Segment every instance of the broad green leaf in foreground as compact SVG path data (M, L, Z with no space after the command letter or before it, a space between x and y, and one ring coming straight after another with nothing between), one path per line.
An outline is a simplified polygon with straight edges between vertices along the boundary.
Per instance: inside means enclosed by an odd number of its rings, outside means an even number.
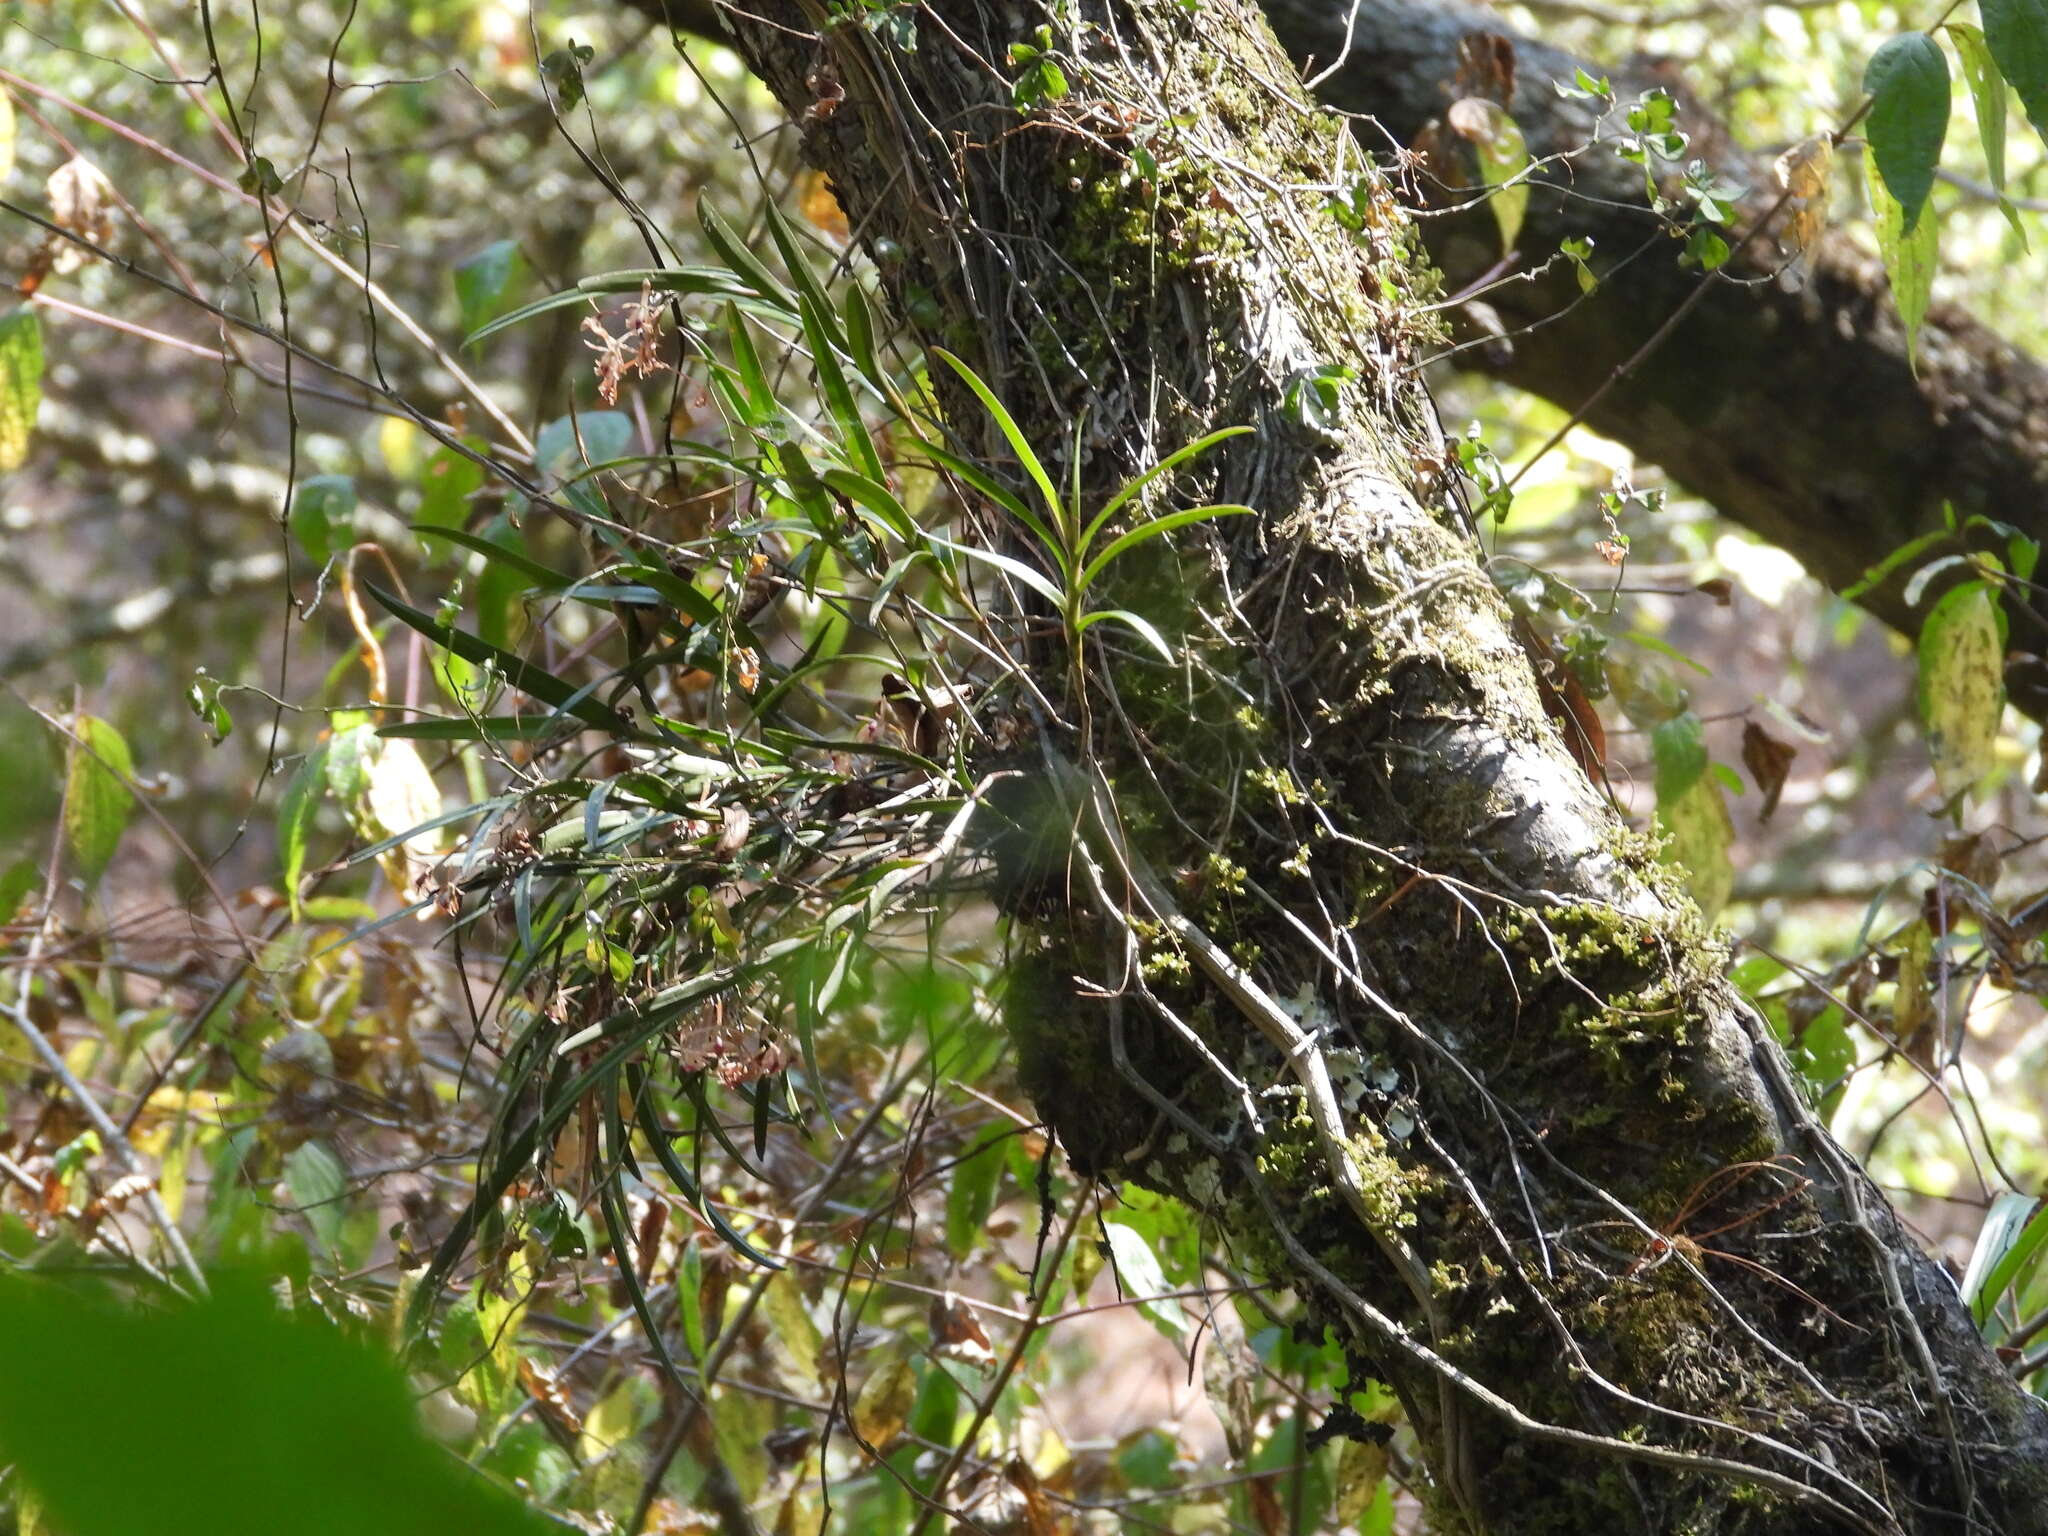
M406 1381L394 1364L343 1338L329 1323L284 1312L271 1289L249 1278L228 1277L209 1300L145 1311L87 1297L47 1281L0 1276L0 1336L7 1339L7 1370L0 1377L0 1459L13 1463L66 1536L267 1536L286 1528L298 1536L535 1536L549 1529L421 1434Z

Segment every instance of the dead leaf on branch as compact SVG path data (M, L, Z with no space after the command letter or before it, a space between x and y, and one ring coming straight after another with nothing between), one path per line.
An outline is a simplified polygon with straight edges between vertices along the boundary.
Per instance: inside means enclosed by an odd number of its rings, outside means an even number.
M1743 762L1763 796L1758 817L1759 823L1767 823L1776 810L1792 764L1797 756L1797 748L1771 734L1754 721L1745 721L1741 750Z
M1499 33L1475 32L1462 37L1458 46L1456 94L1484 98L1504 108L1511 104L1516 86L1517 55L1512 40Z
M967 1364L980 1371L991 1369L996 1363L996 1357L988 1335L970 1306L950 1291L933 1301L928 1316L934 1356Z

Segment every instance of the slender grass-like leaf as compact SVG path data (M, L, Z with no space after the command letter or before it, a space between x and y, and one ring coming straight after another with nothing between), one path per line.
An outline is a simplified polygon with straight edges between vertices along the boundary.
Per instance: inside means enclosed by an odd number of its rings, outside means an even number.
M1092 519L1082 536L1081 553L1085 552L1101 529L1120 510L1162 476L1222 441L1252 432L1253 428L1247 424L1218 430L1184 445L1133 479L1119 490Z
M1065 596L1059 587L1040 572L1018 560L981 547L950 540L941 535L931 534L929 538L932 543L1000 571L1032 589L1057 607L1065 608Z
M880 483L887 477L880 456L853 397L820 310L806 297L802 302L803 324L813 346L813 362L820 393L841 434L852 449L862 471L872 480Z
M676 1155L668 1135L661 1125L648 1096L645 1070L629 1066L627 1070L638 1125L657 1162L691 1206L718 1234L727 1244L764 1267L775 1270L783 1267L779 1262L750 1244L704 1196L700 1182ZM715 1122L716 1116L705 1117Z
M933 461L968 484L971 488L1003 508L1029 529L1064 573L1068 567L1068 553L1063 543L1050 526L1022 500L973 463L935 444L924 442L921 448Z
M631 723L612 709L589 696L589 689L578 689L553 674L466 631L443 624L367 580L362 585L380 605L409 626L472 663L496 665L508 683L536 699L598 727L628 736L635 734Z
M777 205L770 200L763 207L764 223L799 293L798 315L807 301L818 323L820 333L812 338L814 348L823 353L835 352L851 355L847 339L840 330L835 307L815 276L797 235Z
M549 591L560 591L574 584L576 578L552 568L524 554L458 528L438 526L423 531L481 555L486 561L525 576L537 587Z
M1173 651L1155 626L1138 614L1124 609L1104 609L1091 612L1081 618L1075 628L1076 638L1101 621L1114 621L1130 629L1149 645L1165 662L1172 664L1176 659Z
M738 278L761 298L773 304L792 322L798 321L797 296L762 263L717 212L708 200L700 198L698 205L699 222L708 240Z
M592 275L579 281L575 288L561 291L504 313L469 333L462 344L466 348L520 324L559 309L587 304L595 296L640 292L644 285L682 297L707 297L748 304L760 304L763 299L745 282L724 268L651 268ZM793 311L770 301L771 314L794 319Z
M1175 529L1228 516L1250 515L1254 509L1240 504L1215 504L1163 515L1145 522L1116 538L1083 569L1078 579L1077 590L1084 593L1103 570L1122 554L1148 540Z
M1036 455L1021 428L989 387L965 362L946 349L936 347L935 352L967 385L999 428L1021 465L1039 489L1055 525L1063 523L1064 511L1059 495L1047 471Z

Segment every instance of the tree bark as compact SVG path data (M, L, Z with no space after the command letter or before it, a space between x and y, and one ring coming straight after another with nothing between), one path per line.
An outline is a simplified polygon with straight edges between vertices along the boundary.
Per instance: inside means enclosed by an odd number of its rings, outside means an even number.
M1728 518L1790 552L1831 588L1847 589L1892 549L1947 528L1945 506L1961 520L1981 513L2048 543L2048 369L1953 306L1937 305L1922 328L1916 377L1880 263L1852 238L1833 233L1809 256L1807 281L1794 292L1762 280L1782 262L1775 240L1761 241L1738 266L1743 283L1724 282L1592 409L1588 424L1665 470ZM1679 264L1680 243L1664 238L1636 168L1602 149L1538 180L1512 262L1503 268L1493 218L1483 206L1423 221L1422 233L1451 293L1479 284L1505 339L1461 307L1449 359L1576 411L1637 354L1703 279ZM1317 88L1325 103L1376 120L1361 135L1375 152L1409 145L1452 101L1460 39L1480 31L1510 37L1520 66L1511 110L1537 158L1582 149L1594 115L1551 89L1579 69L1612 77L1623 98L1657 84L1686 93L1669 67L1604 68L1510 31L1481 6L1423 0L1270 0L1266 14L1297 67L1312 74L1338 66ZM1750 189L1741 206L1750 220L1767 212L1778 194L1767 160L1740 149L1705 108L1689 100L1685 122L1698 152L1725 181ZM1862 606L1912 636L1931 603L1906 604L1909 565L1862 595ZM636 9L687 30L721 37L712 0L625 0ZM1585 299L1558 246L1572 236L1592 239L1602 288ZM2048 653L2048 621L2009 599L2018 650ZM2015 702L2037 718L2048 703L2048 668L2015 674ZM1919 565L1965 547L1961 540L1930 546Z
M1557 737L1441 469L1444 448L1414 365L1435 347L1415 230L1336 120L1308 102L1257 12L1238 0L1091 0L1072 6L939 0L897 13L911 32L832 17L814 0L763 0L728 13L739 47L800 124L918 343L964 356L1003 400L1058 485L1075 476L1088 506L1207 430L1253 426L1202 457L1179 489L1256 510L1147 543L1110 567L1096 605L1135 609L1175 642L1171 667L1098 624L1075 661L1058 623L1019 622L1012 642L1033 686L992 678L979 707L1023 723L1024 741L991 756L1011 832L991 844L1011 911L1034 937L1010 987L1019 1069L1079 1166L1174 1193L1201 1210L1226 1242L1337 1328L1357 1368L1400 1393L1434 1471L1440 1528L1500 1532L2048 1531L2048 1420L1979 1340L1946 1275L1908 1240L1878 1193L1814 1120L1764 1024L1720 978L1719 949L1644 840L1628 833ZM967 445L1031 496L988 412L935 363L944 416ZM1364 182L1364 229L1348 234L1325 209L1332 182ZM1026 559L1031 545L987 507L991 534Z

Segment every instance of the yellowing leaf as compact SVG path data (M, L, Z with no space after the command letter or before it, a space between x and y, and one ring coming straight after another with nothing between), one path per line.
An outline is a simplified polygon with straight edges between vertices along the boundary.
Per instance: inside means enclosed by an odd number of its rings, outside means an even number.
M21 305L0 319L0 472L16 469L24 462L40 406L43 359L40 324L35 310Z
M824 1385L829 1389L835 1384L827 1379L823 1336L807 1310L793 1272L785 1271L772 1279L763 1293L760 1309L775 1343L790 1359L786 1384L792 1390L802 1392Z
M863 1385L855 1401L852 1418L854 1431L865 1443L879 1451L884 1450L902 1432L916 1397L917 1381L914 1367L908 1357L899 1355L880 1365Z
M64 807L64 828L72 856L88 881L97 880L111 859L134 809L134 797L127 785L133 778L133 764L125 739L109 723L90 716L78 716L72 727L76 738L70 748Z
M1874 156L1865 156L1866 177L1879 246L1904 331L1909 364L1917 373L1916 334L1928 308L1937 260L1937 221L1931 204L1907 231L1903 209L1880 175Z
M410 482L416 477L424 457L423 434L416 424L403 417L388 415L381 418L377 432L379 452L393 475L400 480Z
M1503 251L1512 251L1530 201L1528 180L1519 179L1531 164L1524 135L1499 102L1471 95L1453 103L1446 116L1453 130L1473 144L1482 180L1491 190L1489 202L1501 232Z
M4 180L11 173L15 160L16 136L16 120L9 95L0 91L0 180Z
M1384 1446L1362 1441L1346 1440L1340 1457L1336 1476L1337 1488L1333 1512L1345 1525L1357 1524L1376 1501L1389 1467L1389 1454Z
M1923 920L1912 925L1899 955L1893 1012L1894 1039L1901 1047L1910 1047L1933 1016L1929 984L1933 957L1933 933ZM1924 1059L1927 1054L1923 1049L1915 1059Z
M356 817L366 834L379 839L406 833L439 816L443 810L440 793L416 748L406 739L381 741L368 766ZM409 901L420 894L419 886L439 856L442 847L437 833L430 831L412 837L379 856L379 864L396 890Z
M847 218L824 172L812 171L800 181L799 210L802 216L828 238L843 246L851 240L851 232Z
M1703 772L1669 803L1660 800L1656 817L1668 840L1663 857L1680 871L1704 919L1711 923L1725 905L1733 890L1734 874L1729 852L1735 833L1716 775Z
M1971 581L1944 594L1923 624L1918 643L1918 701L1936 776L1943 799L1952 799L1974 786L1992 767L2004 703L2002 645L1995 600L1987 583Z
M640 1409L632 1380L623 1380L592 1407L582 1422L578 1448L585 1461L594 1461L607 1456L630 1440L639 1427Z
M1981 28L1952 20L1943 27L1955 43L1965 79L1971 93L1974 114L1991 187L1999 196L1999 207L2024 248L2028 243L2026 228L2011 200L2005 196L2007 84L1993 59Z

